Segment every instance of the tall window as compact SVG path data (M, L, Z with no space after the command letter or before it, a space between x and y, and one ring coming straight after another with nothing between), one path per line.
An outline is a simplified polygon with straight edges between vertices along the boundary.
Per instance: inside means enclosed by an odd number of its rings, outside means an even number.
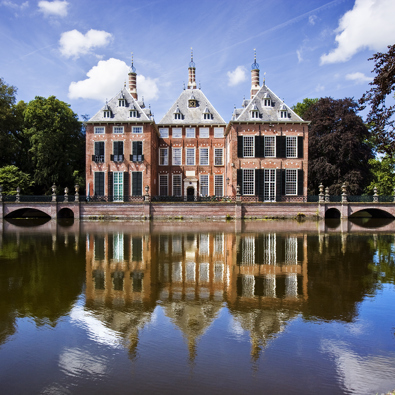
M209 138L209 128L199 128L199 138Z
M123 147L123 141L114 141L113 144L113 158L112 158L114 162L122 162L124 159L123 154L124 150L123 152L124 145Z
M208 196L209 194L209 182L208 175L200 175L200 195L203 196Z
M219 197L223 196L223 175L214 175L214 192L215 196L219 196Z
M122 201L123 199L123 172L113 172L113 189L114 195L113 197L114 201Z
M186 165L192 166L190 165L195 165L195 148L186 148Z
M286 157L289 158L296 158L297 156L297 136L286 136Z
M182 129L180 128L172 128L172 138L182 138Z
M182 148L173 148L173 155L172 164L175 165L179 166L182 165Z
M160 128L159 130L160 138L168 138L169 136L169 129L167 128Z
M126 103L125 99L119 99L119 107L125 107Z
M215 128L214 129L214 138L223 138L224 136L224 128L222 127L217 127Z
M276 189L275 190L276 184L276 170L274 169L264 169L264 200L267 201L275 201L275 197Z
M186 128L186 138L195 138L195 128Z
M166 174L162 175L159 175L159 195L162 196L167 196L168 194L168 175Z
M132 174L132 196L142 196L143 192L142 187L142 179L143 179L141 171L132 171L131 176Z
M132 129L132 133L135 134L142 134L143 132L143 127L141 126L133 126Z
M132 156L131 160L134 162L141 162L144 160L143 151L143 142L141 141L132 141Z
M159 165L163 166L168 165L168 148L159 148Z
M92 159L97 163L103 163L104 161L105 148L104 141L95 141L94 144L94 151L95 153L93 158Z
M199 255L209 255L209 234L207 233L202 233L200 234L199 247Z
M214 151L214 157L215 155L214 162L215 166L222 166L223 164L223 149L221 148L215 148Z
M174 174L173 177L173 196L181 196L182 194L182 178L181 174Z
M205 165L209 165L209 148L200 148L199 163L199 164L203 166Z
M285 194L288 195L297 195L297 169L286 169L285 172Z
M123 134L124 132L124 127L122 126L114 126L113 129L113 133L116 134Z
M97 196L104 196L104 172L95 172L94 185L94 195Z
M243 169L243 195L254 195L255 191L255 169Z
M255 155L255 149L254 144L255 136L243 136L243 156L244 158L249 157L254 157Z
M267 157L275 157L276 155L276 137L274 136L264 136L264 156Z
M105 132L105 127L94 127L94 133L97 134L104 134Z

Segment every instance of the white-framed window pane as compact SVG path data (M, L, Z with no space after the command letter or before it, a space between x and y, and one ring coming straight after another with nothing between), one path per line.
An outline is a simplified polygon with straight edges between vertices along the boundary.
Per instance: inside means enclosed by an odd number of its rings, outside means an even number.
M138 112L135 110L131 110L130 113L130 117L133 118L138 118Z
M123 199L123 172L113 172L113 192L114 196L113 197L114 201L122 201Z
M224 128L222 127L216 127L218 128L214 128L214 138L223 138L224 136Z
M286 157L289 158L296 158L297 156L297 137L295 136L286 136Z
M160 196L167 196L168 194L168 175L166 174L164 175L159 175L159 192Z
M297 238L295 237L290 237L285 240L285 264L288 265L296 265L298 264L297 259L297 251L298 247L297 242Z
M113 133L116 134L123 134L124 132L124 127L122 126L114 126L113 129Z
M133 126L132 129L132 133L135 134L141 134L143 133L143 129L142 126Z
M209 180L208 175L200 175L200 192L201 196L208 196L209 192Z
M186 138L195 138L195 128L186 128Z
M286 169L285 178L285 194L288 195L296 195L297 193L297 169Z
M255 169L243 169L243 195L254 195L255 191Z
M172 138L182 138L182 128L172 128Z
M159 128L160 139L161 138L168 138L169 136L169 129L167 128Z
M215 196L223 196L223 175L214 175L214 192Z
M264 236L263 243L264 256L263 257L263 264L270 265L276 265L276 234L268 234Z
M179 174L175 175L173 175L173 196L181 196L182 194L182 176Z
M182 165L182 148L173 148L173 165Z
M159 151L159 165L166 166L164 165L168 165L168 148L160 148Z
M223 164L223 149L221 148L215 148L214 151L214 156L215 160L214 162L215 166L222 166Z
M195 149L193 148L186 148L186 165L195 165Z
M274 136L264 136L264 144L265 142L264 155L266 157L275 157L276 155L276 137Z
M241 243L242 255L241 253L242 258L241 265L254 265L255 263L255 237L253 236L247 236L243 238L242 237Z
M97 134L104 134L105 132L105 127L94 127L94 133Z
M254 146L255 136L243 136L243 157L254 157L255 155L255 151Z
M209 138L209 128L199 128L199 138Z
M124 235L121 233L117 233L113 235L113 259L119 261L125 260L124 259Z
M275 191L276 183L276 170L274 169L264 169L264 201L275 201L275 197L276 189Z
M209 165L209 148L200 148L200 150L199 161L200 165Z

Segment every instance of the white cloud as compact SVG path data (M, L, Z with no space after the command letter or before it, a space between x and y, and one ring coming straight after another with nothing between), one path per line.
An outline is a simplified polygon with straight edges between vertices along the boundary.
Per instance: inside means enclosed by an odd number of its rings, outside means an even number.
M0 3L2 5L13 9L22 11L23 10L29 6L29 2L27 1L21 4L20 5L8 0L5 0Z
M74 29L74 30L62 33L61 37L59 41L61 54L67 58L72 57L77 58L81 55L89 53L91 49L98 47L106 46L110 41L112 37L110 33L104 31L100 31L92 29L88 31L85 35Z
M56 16L63 17L67 16L67 8L69 4L67 1L62 1L58 0L52 1L47 1L43 0L38 2L38 6L40 11L41 12L46 16Z
M80 98L87 99L95 99L101 101L112 98L124 85L124 82L127 81L129 68L126 63L118 59L111 58L105 61L99 61L98 64L88 71L87 75L87 79L80 81L70 83L68 96L71 100ZM137 74L137 89L140 99L143 95L145 101L154 100L158 99L159 95L159 90L157 84L157 80Z
M298 61L300 64L303 60L302 51L301 49L296 51L298 59Z
M366 82L370 82L372 79L369 77L360 72L356 72L354 73L350 73L345 76L346 79L349 80L354 81L358 84L361 84Z
M237 68L233 71L231 71L227 72L228 80L228 85L231 86L235 86L242 82L246 81L246 75L247 69L243 66L237 66Z
M315 25L317 18L317 16L315 15L310 15L309 18L309 24L314 25Z
M339 22L339 26L335 31L337 34L335 40L339 46L328 54L321 55L321 64L341 62L347 61L358 52L366 48L376 51L380 51L385 50L387 46L395 43L395 26L394 22L395 8L395 0L356 0L353 9L344 14Z
M325 90L325 87L323 85L319 84L318 84L315 89L316 92L320 92Z

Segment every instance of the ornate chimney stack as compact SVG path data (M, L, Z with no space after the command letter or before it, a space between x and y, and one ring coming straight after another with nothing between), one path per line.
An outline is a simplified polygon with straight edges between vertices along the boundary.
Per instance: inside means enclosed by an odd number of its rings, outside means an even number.
M260 89L259 80L259 64L257 64L256 59L256 51L254 48L254 62L251 67L251 99L254 97L259 90Z
M189 89L196 89L197 85L196 86L195 75L195 64L193 61L193 51L191 47L191 61L189 64L188 73L189 71L188 88Z
M129 75L129 92L132 96L133 98L137 100L138 99L137 90L137 81L136 76L137 78L136 69L133 65L133 52L132 54L132 60L128 75Z

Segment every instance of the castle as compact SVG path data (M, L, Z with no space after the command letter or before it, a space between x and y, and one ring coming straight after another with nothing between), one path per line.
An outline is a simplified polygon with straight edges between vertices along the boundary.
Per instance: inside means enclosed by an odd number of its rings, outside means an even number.
M241 108L235 108L230 120L226 122L216 110L196 83L196 68L192 55L188 70L188 84L160 121L156 124L151 111L137 95L137 76L133 61L128 74L129 83L86 123L86 174L87 196L104 196L112 201L127 201L147 193L160 199L196 200L206 196L222 197L240 195L261 201L292 201L307 195L308 133L308 122L304 121L264 84L260 85L259 68L255 58L251 68L251 86L250 99L243 99Z

